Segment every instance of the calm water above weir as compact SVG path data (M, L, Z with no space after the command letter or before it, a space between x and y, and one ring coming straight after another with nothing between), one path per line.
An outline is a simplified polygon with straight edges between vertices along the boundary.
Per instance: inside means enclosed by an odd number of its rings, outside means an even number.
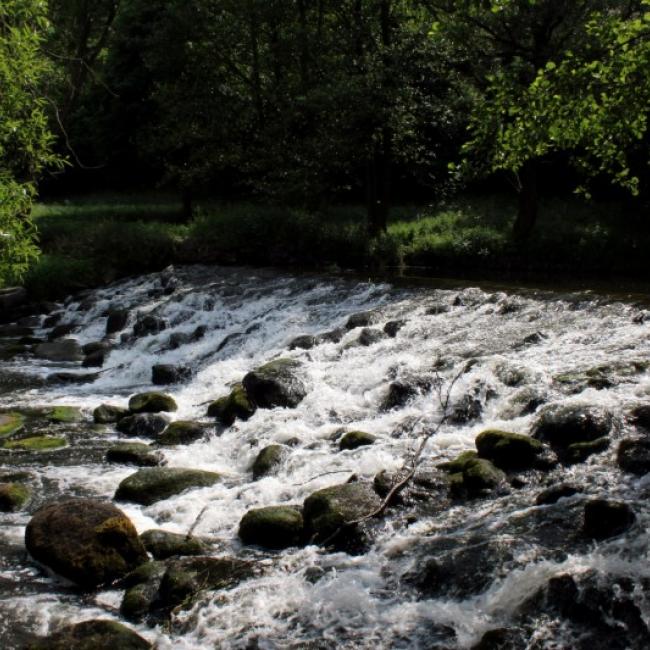
M115 587L84 594L48 575L26 556L23 539L31 515L46 501L68 495L112 499L118 484L138 468L104 461L106 449L123 438L112 425L94 426L91 411L103 402L126 407L130 395L152 389L152 365L188 365L192 377L164 388L179 404L172 418L205 423L206 436L189 444L160 447L167 466L215 471L225 478L213 486L188 490L148 506L118 502L140 533L154 527L207 539L210 555L240 557L257 563L255 575L230 588L204 591L171 614L171 622L126 623L162 650L208 648L473 648L488 631L500 629L499 642L484 640L483 648L648 648L650 604L650 473L624 471L616 455L621 439L650 440L634 410L650 402L650 312L640 302L588 294L401 286L252 270L188 267L117 283L66 302L59 323L74 326L68 336L84 345L105 338L107 310L126 309L130 314L94 382L52 382L54 372L90 373L78 363L40 360L27 348L15 357L5 352L0 371L0 406L5 412L40 406L78 406L85 419L78 423L52 423L49 432L66 439L67 446L47 451L10 450L0 437L0 478L24 470L33 494L25 509L0 515L0 634L5 648L21 647L29 634L48 634L63 624L101 617L123 621L118 611L124 590ZM241 517L253 507L301 503L317 490L356 478L371 481L380 471L396 472L413 451L421 435L435 428L443 415L436 388L442 380L442 393L461 369L467 369L453 386L447 420L429 441L418 477L399 503L367 527L365 547L352 554L311 544L274 552L242 544L237 535ZM510 469L488 491L448 487L450 474L437 466L475 448L476 436L489 428L530 435L547 415L565 407L584 421L597 412L607 428L576 443L598 443L592 448L544 448L546 464ZM250 371L280 356L298 361L307 396L294 408L258 409L251 418L225 428L206 416L207 404L227 393ZM601 498L632 510L634 520L603 535L588 534L583 521L586 503ZM287 445L279 466L270 474L254 481L250 467L261 449L275 443ZM373 444L341 452L338 438L347 431L363 431L377 437ZM165 329L133 338L133 325L147 313L163 320ZM288 349L293 338L337 330L344 331L307 349ZM558 483L572 486L558 502L536 505L537 495ZM368 326L344 329L351 315L370 311ZM48 338L41 318L32 323L35 338Z

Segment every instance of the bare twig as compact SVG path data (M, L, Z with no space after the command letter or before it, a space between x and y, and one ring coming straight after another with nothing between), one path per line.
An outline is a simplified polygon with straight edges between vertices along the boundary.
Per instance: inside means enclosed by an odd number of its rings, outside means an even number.
M329 475L341 473L346 473L354 471L350 469L342 469L340 470L328 471L310 478L306 481L299 483L291 484L295 487L303 486L319 478Z
M186 535L186 540L190 540L193 536L194 531L198 525L201 519L205 513L207 509L209 504L206 504L201 510L190 527Z

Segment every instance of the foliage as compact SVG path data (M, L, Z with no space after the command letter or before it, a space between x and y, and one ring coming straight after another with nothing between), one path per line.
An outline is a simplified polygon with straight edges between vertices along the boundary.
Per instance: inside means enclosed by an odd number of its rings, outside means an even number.
M45 3L40 0L4 0L0 5L0 113L0 285L21 276L39 253L35 245L36 234L30 217L31 205L35 192L35 182L39 174L48 168L59 166L61 161L52 153L52 139L46 115L47 99L42 95L41 85L49 67L40 50L44 32L48 28Z

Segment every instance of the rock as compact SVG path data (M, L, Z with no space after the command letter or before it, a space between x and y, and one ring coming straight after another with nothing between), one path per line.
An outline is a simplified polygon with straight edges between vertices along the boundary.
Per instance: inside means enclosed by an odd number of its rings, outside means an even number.
M426 309L425 314L428 315L439 315L447 313L450 311L450 306L445 304L437 304L431 306Z
M470 395L466 395L454 405L448 419L448 421L452 424L462 425L481 418L483 411L483 406L479 398Z
M289 350L302 349L307 350L311 349L317 345L318 341L316 337L312 335L302 335L293 339L289 344Z
M638 427L650 430L650 405L641 405L634 408L631 412L628 417L631 423Z
M47 376L47 384L77 384L90 383L96 381L100 375L99 373L80 373L59 372L55 373L52 373Z
M207 327L203 326L198 326L194 331L189 333L183 332L175 332L171 334L166 344L166 349L176 349L182 346L202 339L207 332Z
M318 336L318 341L324 343L338 343L342 340L345 335L347 331L345 328L339 328L323 333Z
M111 582L125 575L147 559L146 553L131 522L124 513L112 504L93 499L69 498L47 504L38 510L27 525L25 536L25 543L28 551L33 558L62 576L85 588L90 588Z
M376 323L379 319L378 314L370 311L364 311L350 316L345 326L348 331L359 327L368 327L368 326Z
M149 642L127 627L115 621L98 619L86 621L65 627L50 636L35 640L26 645L25 650L149 650L153 647Z
M394 381L389 386L388 392L381 405L381 409L386 411L405 406L408 402L418 394L418 390L417 387L411 384L400 381Z
M34 331L32 327L28 327L17 325L7 325L3 326L0 326L0 338L7 338L30 337L34 335Z
M251 562L225 557L218 558L210 557L196 557L176 560L171 562L161 581L159 593L160 606L167 611L180 606L186 608L190 606L193 598L201 591L223 589L232 587L255 574L255 565Z
M368 327L364 327L359 335L359 338L357 338L356 343L365 347L368 347L385 339L387 335L381 330Z
M133 328L133 333L136 338L140 338L158 333L165 330L167 328L167 324L165 320L151 315L147 315L139 317Z
M115 495L115 500L138 503L144 505L150 505L158 501L163 500L192 488L208 487L220 481L221 475L201 470L178 468L147 468L140 470L124 479L119 485Z
M630 506L625 503L599 499L586 502L584 509L584 517L583 532L587 537L595 539L606 539L621 534L630 528L636 522L636 516Z
M492 490L504 482L505 478L504 473L489 461L481 458L469 461L466 465L463 471L463 487L473 494L477 494L486 491Z
M237 384L228 396L222 397L210 404L207 414L210 417L215 417L223 426L230 426L238 419L245 421L249 419L256 412L256 407L249 398L242 384Z
M155 560L161 560L176 556L198 556L206 553L208 549L207 545L199 539L194 537L188 537L188 535L169 532L164 530L153 529L146 531L139 536L146 550L153 556Z
M29 488L18 483L4 483L0 482L0 512L14 512L22 509L29 499L31 492Z
M640 476L644 475L650 472L650 440L644 439L628 439L621 440L617 453L617 462L620 468L624 471Z
M120 607L120 613L128 620L136 622L141 621L154 610L161 582L167 568L166 563L159 561L153 561L140 565L121 582L126 589Z
M612 415L607 411L598 407L573 404L553 404L545 407L541 410L533 429L533 437L548 443L555 448L566 448L573 443L590 442L608 435L613 425Z
M564 483L562 484L554 485L538 494L536 501L536 505L549 505L557 503L562 498L567 498L579 493L581 491L576 486Z
M371 434L361 431L352 431L345 434L341 439L339 443L339 447L341 451L346 450L353 450L363 446L374 444L377 439L377 437Z
M106 326L106 335L109 336L123 330L127 325L129 317L129 312L125 309L113 309L109 311Z
M300 507L290 506L269 506L248 511L241 520L238 534L244 544L255 545L274 550L279 550L294 546L301 546L304 542L304 526L302 513Z
M107 341L103 340L89 343L82 346L82 350L85 355L91 355L99 351L108 352L112 349L112 344Z
M270 474L276 470L286 456L288 451L285 446L277 444L273 444L262 449L257 456L252 466L253 478L256 480Z
M505 628L498 628L486 632L478 643L472 646L471 650L519 650L524 647L526 647L526 643L520 632L516 630Z
M82 367L103 367L107 353L103 350L99 350L85 356L82 363Z
M67 406L57 406L55 407L48 407L43 410L43 414L48 421L55 423L73 423L82 421L84 417L79 407Z
M171 396L166 394L154 391L137 394L130 398L129 403L129 410L133 413L149 413L172 412L177 410L177 404Z
M261 408L273 408L277 407L294 408L303 400L307 392L304 384L298 375L301 367L300 363L294 360L286 359L276 359L245 375L242 383L247 394L252 402Z
M34 348L34 353L37 357L51 361L68 362L75 362L82 361L84 356L81 348L78 342L73 339L63 339L59 341L43 343Z
M593 441L576 443L569 445L563 455L563 461L569 464L574 464L583 462L592 455L606 451L609 447L610 441L608 437L602 437Z
M18 432L23 427L25 419L23 415L19 413L2 413L0 416L0 438L8 437Z
M42 326L46 329L52 328L57 325L64 316L64 312L59 311L55 313L50 314L47 318L44 319Z
M3 449L15 451L29 451L31 452L50 451L64 447L67 445L66 439L61 437L47 436L33 436L16 440L6 441L2 446Z
M106 453L106 460L109 462L126 464L144 467L154 467L162 464L162 457L148 445L141 443L120 443L110 447Z
M470 461L478 459L478 455L476 451L472 450L463 452L453 460L451 461L444 462L438 465L439 468L451 474L462 472Z
M303 508L303 514L307 536L321 542L326 540L339 531L344 524L361 518L371 513L379 507L381 502L370 483L364 482L352 482L333 486L316 491L305 500Z
M76 329L75 325L71 323L66 323L55 326L48 335L48 341L54 341L58 339L61 339L71 333Z
M125 408L108 404L102 404L93 410L93 416L94 422L98 424L104 424L115 423L128 416L129 416L129 411Z
M190 421L175 421L170 424L158 438L157 442L162 445L170 445L189 444L203 438L205 434L205 429L203 425L199 423Z
M118 432L131 437L155 438L166 429L169 423L169 417L160 414L142 413L121 418L116 425Z
M183 382L192 378L192 370L188 366L167 364L159 364L152 367L152 383L155 385L166 385Z
M386 323L383 329L384 333L391 338L395 338L397 334L406 324L406 320L394 320Z
M496 430L486 430L479 434L475 441L479 457L490 460L497 467L503 470L510 470L527 469L534 466L537 458L544 450L543 445L537 440L525 435Z
M27 300L27 292L24 287L6 287L4 288L0 288L0 313L4 313L8 311L24 304Z

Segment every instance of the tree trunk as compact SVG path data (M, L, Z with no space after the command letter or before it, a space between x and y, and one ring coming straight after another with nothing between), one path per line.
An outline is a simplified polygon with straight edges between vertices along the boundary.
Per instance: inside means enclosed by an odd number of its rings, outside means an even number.
M376 145L373 158L368 162L367 187L367 221L368 233L370 237L375 237L386 231L390 207L392 151L392 131L388 128L383 128L380 142Z
M187 188L184 188L181 193L182 207L182 216L185 223L191 221L193 214L193 200L191 191Z
M519 174L520 187L519 194L519 205L518 214L513 227L513 235L516 241L523 242L527 241L537 221L538 209L537 166L536 160L529 160L523 166Z

